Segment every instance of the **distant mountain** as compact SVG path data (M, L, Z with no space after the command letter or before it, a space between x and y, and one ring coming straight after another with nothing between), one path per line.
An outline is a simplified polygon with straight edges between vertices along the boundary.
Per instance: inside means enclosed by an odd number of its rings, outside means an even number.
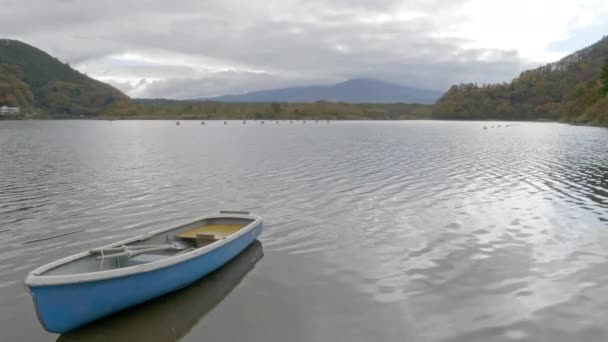
M225 102L296 102L305 103L323 100L335 102L362 103L412 103L429 104L434 103L443 93L439 91L413 88L373 79L365 78L357 78L333 85L323 86L308 86L259 91L236 95L228 95L204 99L206 100Z
M466 84L454 85L436 104L433 109L433 119L476 119L535 120L539 119L560 120L568 122L608 125L608 36L599 41L556 62L523 72L510 83L494 84L479 86L475 84Z
M62 115L73 116L77 115L94 116L120 103L128 103L129 98L120 91L109 85L91 78L71 68L67 63L63 63L56 58L37 48L16 40L0 39L0 105L15 106L40 109L54 115Z

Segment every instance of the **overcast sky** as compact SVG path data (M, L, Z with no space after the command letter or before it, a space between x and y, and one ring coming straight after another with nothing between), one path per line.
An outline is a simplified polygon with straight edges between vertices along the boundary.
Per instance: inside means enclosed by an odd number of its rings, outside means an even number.
M455 83L509 81L524 69L555 60L596 41L608 32L608 0L602 0L361 0L223 0L219 1L207 0L119 0L0 0L0 36L22 40L46 51L93 77L112 84L134 97L196 98L297 85L333 83L357 77L371 77L416 87L443 90Z

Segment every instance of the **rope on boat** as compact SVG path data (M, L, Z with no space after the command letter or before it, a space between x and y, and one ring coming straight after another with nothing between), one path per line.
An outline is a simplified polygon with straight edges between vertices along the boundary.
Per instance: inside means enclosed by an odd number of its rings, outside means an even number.
M100 250L101 254L101 258L100 271L104 270L103 269L104 257L104 253L103 249Z
M115 259L125 257L130 258L138 255L156 251L160 251L172 249L175 250L182 250L186 248L185 246L182 246L176 243L171 243L171 244L148 246L145 248L129 248L132 246L123 246L124 250L117 250L117 248L99 249L95 250L95 252L100 252L101 256L96 258L98 260L111 259ZM110 250L118 253L108 255L106 258L102 252ZM90 253L94 254L92 249ZM141 247L140 245L136 247Z
M90 253L95 254L99 254L102 250L107 253L110 252L124 252L128 250L134 250L147 249L155 247L163 247L167 245L168 244L161 244L163 245L157 244L159 245L141 245L131 246L123 245L118 247L96 248L90 250Z

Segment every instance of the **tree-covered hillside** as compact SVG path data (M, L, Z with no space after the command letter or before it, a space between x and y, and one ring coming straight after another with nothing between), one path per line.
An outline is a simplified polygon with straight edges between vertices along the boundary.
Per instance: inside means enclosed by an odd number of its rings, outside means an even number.
M525 71L510 83L494 84L479 86L475 84L462 84L454 86L434 105L433 118L442 119L481 119L532 120L543 119L595 124L608 124L608 100L605 86L602 80L602 69L606 66L608 55L608 36L595 44L568 56L557 62L545 65L533 70Z
M0 106L6 105L12 107L28 107L33 105L33 95L30 88L23 80L23 74L20 68L16 65L0 64Z
M47 112L51 115L66 116L95 116L107 110L118 103L129 101L128 97L108 84L95 80L73 69L67 64L63 63L41 50L16 40L2 39L0 43L0 93L0 105L17 105L23 107L32 107Z

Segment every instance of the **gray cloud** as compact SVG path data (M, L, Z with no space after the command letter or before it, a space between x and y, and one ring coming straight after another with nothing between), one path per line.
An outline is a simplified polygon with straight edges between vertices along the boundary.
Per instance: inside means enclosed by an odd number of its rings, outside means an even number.
M320 1L274 0L255 3L237 0L209 1L190 0L177 2L159 1L82 1L4 0L0 14L0 30L10 38L22 39L55 55L90 75L111 83L133 96L146 97L194 98L296 85L336 82L355 77L374 77L412 86L445 90L449 85L463 81L490 82L507 80L515 76L526 64L516 52L492 49L466 48L466 39L436 34L451 24L443 20L442 13L450 13L467 1L423 0L406 2L394 0L340 0Z
M181 99L196 98L201 98L200 94L204 94L202 97L215 96L231 93L243 93L253 89L259 89L276 88L286 86L295 86L309 84L306 80L281 78L271 74L263 73L253 73L243 72L228 71L209 74L204 77L194 78L178 78L153 82L148 85L143 93L147 97L157 98L160 97L165 97Z

